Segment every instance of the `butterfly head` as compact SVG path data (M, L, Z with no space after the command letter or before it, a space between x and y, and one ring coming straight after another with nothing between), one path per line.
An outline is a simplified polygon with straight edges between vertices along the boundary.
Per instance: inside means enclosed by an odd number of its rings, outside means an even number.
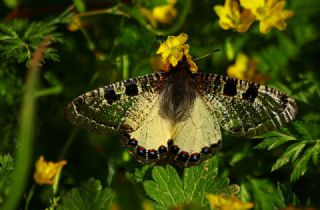
M161 44L159 48L156 53L160 55L161 55L161 67L164 72L169 72L173 69L176 69L176 67L183 66L187 65L185 69L189 69L190 73L194 74L195 73L197 72L198 68L194 62L189 54L189 46L186 42L188 38L187 34L181 33L180 35L176 36L168 36L167 40Z

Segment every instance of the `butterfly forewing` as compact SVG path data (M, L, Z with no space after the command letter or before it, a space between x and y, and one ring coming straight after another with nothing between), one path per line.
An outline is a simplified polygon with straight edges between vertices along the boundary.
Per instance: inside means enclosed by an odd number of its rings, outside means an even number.
M160 89L165 75L161 73L157 73L119 82L114 83L81 95L73 100L66 108L66 116L69 121L76 126L87 129L98 134L109 134L114 132L124 134L134 131L138 128L147 116L150 110L158 98Z
M145 163L156 163L173 160L178 165L185 167L195 165L208 158L221 147L221 128L228 132L241 136L253 136L277 129L285 123L293 120L297 111L295 101L282 92L258 84L232 78L212 74L200 73L192 74L183 62L168 73L158 73L114 83L79 96L70 103L66 110L67 117L72 124L99 134L106 134L114 132L125 136L124 144L137 159Z
M227 132L242 136L252 136L261 134L280 128L285 123L292 121L297 113L297 109L295 101L284 93L269 87L250 82L213 74L198 73L196 77L196 81L198 85L198 91L208 106L216 116L221 127Z

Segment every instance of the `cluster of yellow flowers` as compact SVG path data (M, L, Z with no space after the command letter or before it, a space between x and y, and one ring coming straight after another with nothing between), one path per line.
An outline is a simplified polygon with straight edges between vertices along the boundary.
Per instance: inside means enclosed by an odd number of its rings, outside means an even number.
M252 23L256 20L260 22L259 29L261 33L267 33L274 27L280 30L284 30L286 28L286 24L285 20L293 16L293 12L289 10L284 10L285 4L285 0L226 0L224 6L219 5L214 7L216 13L219 17L219 24L224 30L233 29L238 32L244 32L248 30ZM244 8L240 13L240 5Z
M181 34L175 37L176 36L168 36L167 40L161 44L159 48L156 53L162 56L161 62L162 64L161 70L165 71L169 71L171 66L173 67L177 66L178 62L182 60L183 56L185 56L189 65L190 70L192 73L196 73L198 69L196 65L192 60L191 56L189 54L189 45L185 44L188 38L187 34L183 33L181 33Z

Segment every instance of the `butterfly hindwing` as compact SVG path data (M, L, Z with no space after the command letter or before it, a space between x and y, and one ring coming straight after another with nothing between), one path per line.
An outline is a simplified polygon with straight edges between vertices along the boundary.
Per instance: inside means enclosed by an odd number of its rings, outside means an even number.
M99 134L107 134L114 132L125 136L124 144L139 161L146 163L157 163L175 160L175 164L185 167L195 165L208 158L221 147L221 132L220 127L226 131L241 136L249 136L258 135L278 128L295 117L297 110L294 100L283 93L274 89L254 83L213 74L199 73L189 76L185 69L177 69L169 74L165 73L158 73L111 84L84 94L74 99L68 106L66 110L67 117L72 124ZM171 113L180 109L185 111L180 118ZM192 97L188 97L189 92L195 95Z
M161 73L157 73L148 75L111 84L83 94L73 100L67 107L65 111L68 120L76 126L87 129L98 134L105 134L116 133L125 134L133 131L137 129L146 117L156 101L159 95L160 88L165 75Z
M292 121L297 113L297 109L295 101L284 93L269 87L246 81L213 74L202 73L198 73L196 77L196 81L198 85L198 90L204 100L208 106L216 116L221 127L227 132L241 136L252 136L264 133L280 128L285 123Z

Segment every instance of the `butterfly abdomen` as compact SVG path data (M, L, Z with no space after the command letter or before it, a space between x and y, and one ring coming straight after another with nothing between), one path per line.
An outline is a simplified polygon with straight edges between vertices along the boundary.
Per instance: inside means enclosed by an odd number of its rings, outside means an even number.
M186 120L189 117L190 111L193 107L196 96L196 90L194 86L194 81L191 75L188 70L181 65L176 68L173 68L170 72L166 81L164 82L163 87L161 101L160 105L161 109L161 114L164 118L168 119L173 122L178 122Z

